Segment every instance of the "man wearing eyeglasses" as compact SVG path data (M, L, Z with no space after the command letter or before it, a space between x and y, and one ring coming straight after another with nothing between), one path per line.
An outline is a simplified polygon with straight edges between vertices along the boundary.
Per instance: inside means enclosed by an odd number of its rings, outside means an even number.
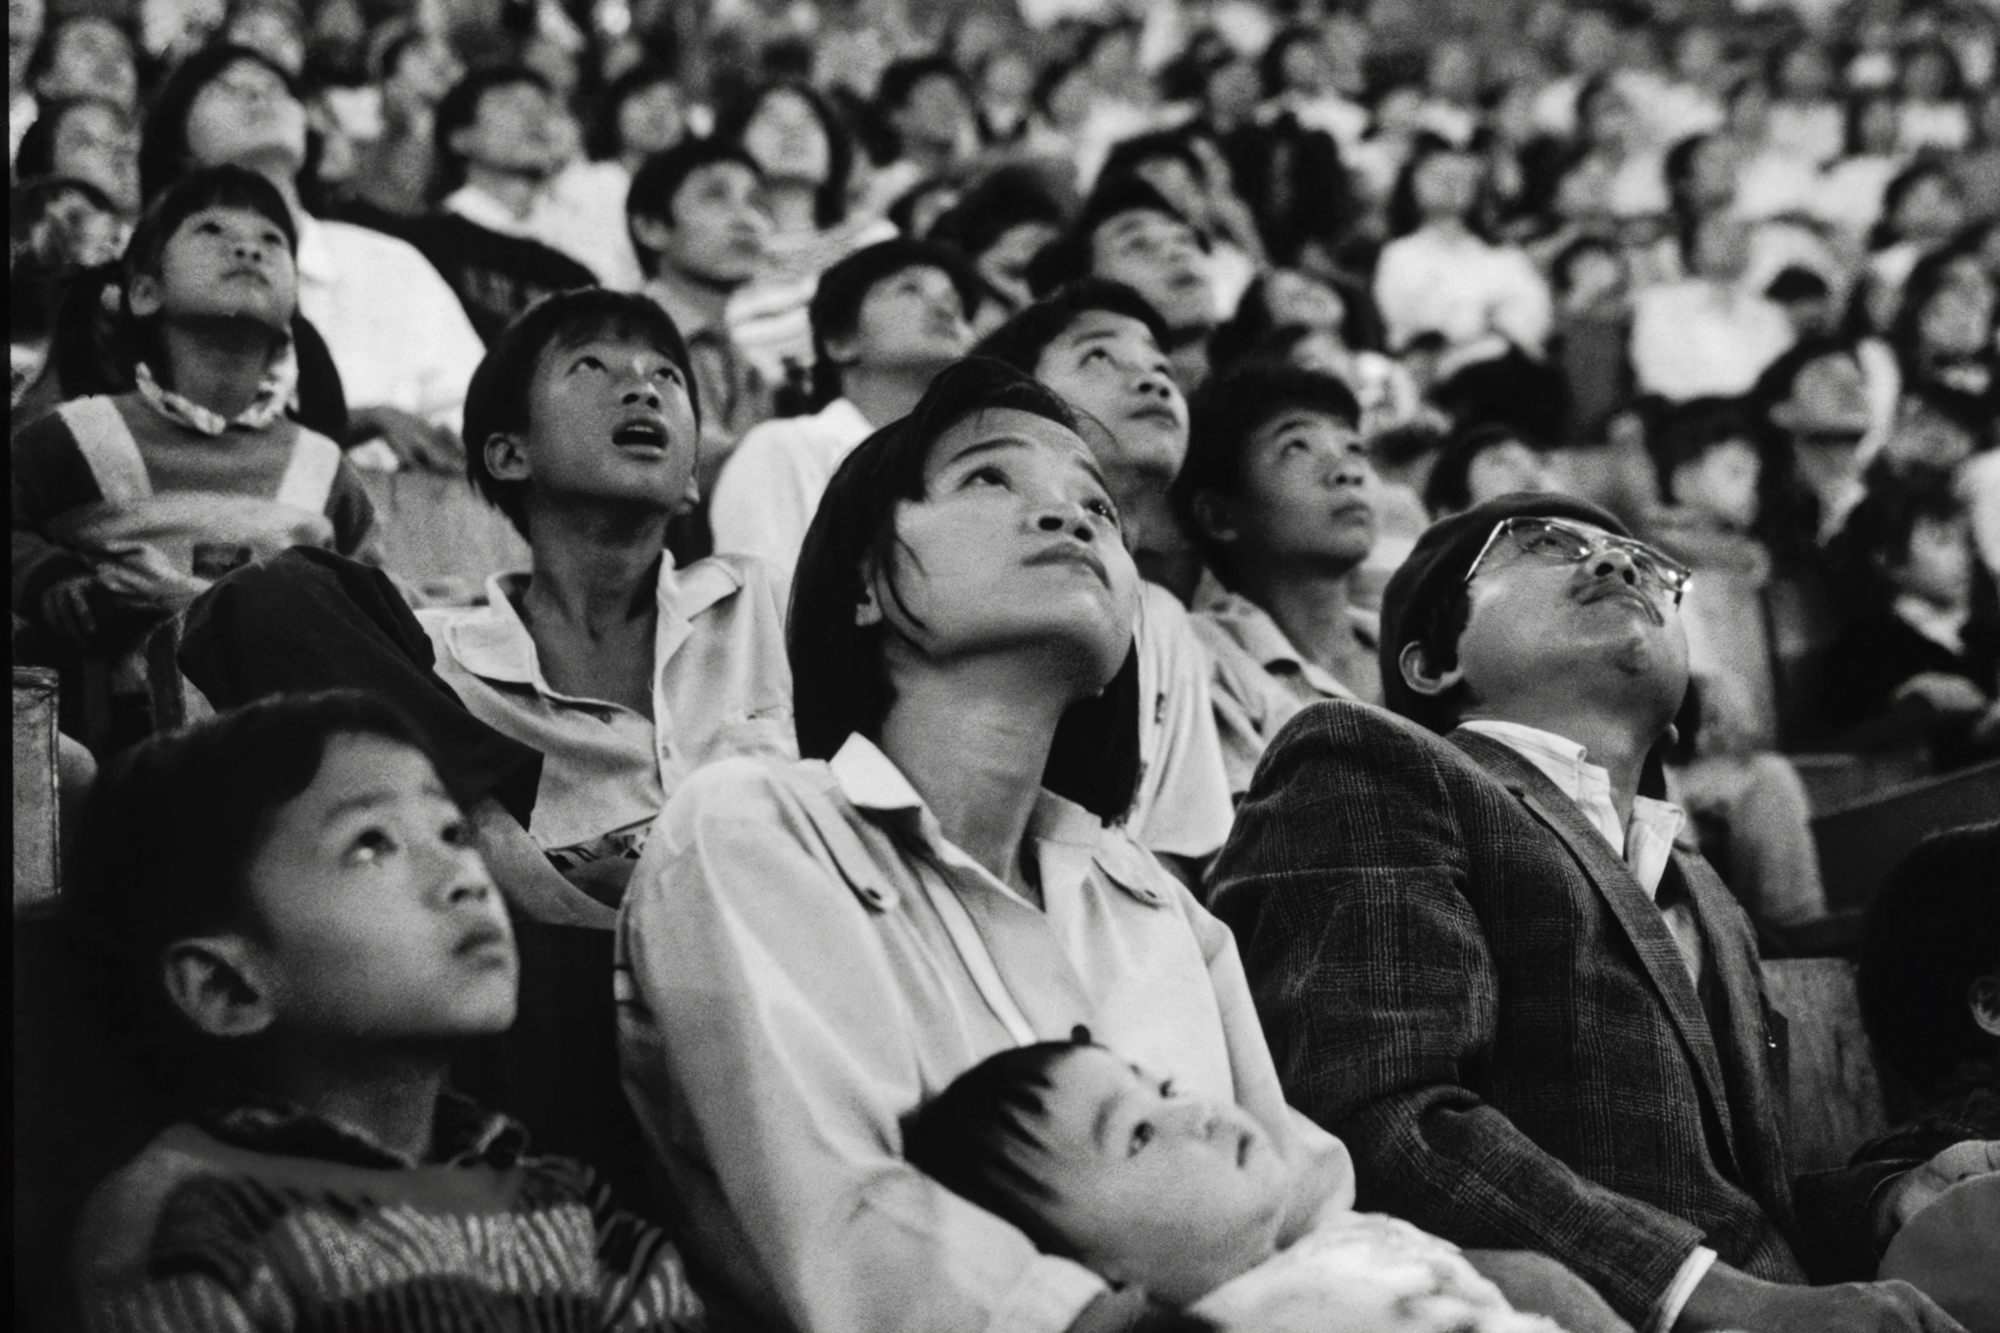
M1552 494L1514 494L1441 521L1423 535L1384 593L1380 657L1386 711L1338 700L1309 707L1270 746L1211 878L1214 911L1233 926L1289 1099L1345 1141L1356 1158L1361 1208L1397 1214L1466 1247L1538 1249L1576 1270L1639 1330L1956 1330L1959 1325L1904 1284L1802 1285L1827 1236L1803 1230L1793 1208L1781 1127L1782 1021L1764 1003L1751 924L1695 849L1683 812L1664 798L1658 760L1687 684L1687 647L1678 607L1690 573L1593 505ZM1936 1176L1904 1162L1843 1184L1855 1205L1829 1238L1864 1251L1927 1196Z

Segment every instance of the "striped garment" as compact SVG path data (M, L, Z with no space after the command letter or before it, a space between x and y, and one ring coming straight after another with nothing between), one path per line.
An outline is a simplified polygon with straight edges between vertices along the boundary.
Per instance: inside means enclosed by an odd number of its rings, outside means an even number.
M525 1134L517 1124L449 1094L440 1104L432 1160L417 1164L308 1114L251 1098L166 1131L95 1193L79 1224L72 1270L80 1326L88 1333L243 1333L248 1330L366 1330L370 1333L567 1333L572 1330L698 1329L706 1325L677 1253L658 1229L612 1206L606 1188L580 1162L524 1156Z

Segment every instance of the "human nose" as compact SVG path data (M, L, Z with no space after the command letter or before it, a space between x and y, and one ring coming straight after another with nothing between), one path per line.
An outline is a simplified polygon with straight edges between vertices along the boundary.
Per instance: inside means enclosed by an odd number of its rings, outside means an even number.
M439 838L432 843L430 869L438 886L443 905L453 909L469 906L482 907L489 905L497 891L483 858L467 836L466 841L454 842Z
M1143 366L1138 368L1138 373L1134 385L1134 391L1141 396L1170 406L1177 393L1176 386L1164 370L1156 366Z
M1587 555L1584 564L1591 578L1615 577L1632 586L1637 586L1641 580L1641 571L1632 553L1616 546L1606 546Z
M644 405L657 410L663 402L657 379L642 366L633 366L627 372L620 402L626 405Z
M1051 498L1038 507L1034 525L1041 531L1051 533L1063 532L1087 544L1094 544L1097 534L1089 512L1080 502L1065 499Z

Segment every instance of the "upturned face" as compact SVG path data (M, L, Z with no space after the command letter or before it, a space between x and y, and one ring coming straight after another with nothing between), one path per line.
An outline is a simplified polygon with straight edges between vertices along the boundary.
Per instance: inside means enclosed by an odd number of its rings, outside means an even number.
M1316 568L1344 573L1365 560L1375 541L1378 483L1365 445L1355 430L1339 419L1303 408L1283 411L1251 434L1242 458L1240 492L1223 506L1232 528L1222 535L1239 563L1255 562L1265 567Z
M772 223L764 205L762 183L754 171L741 162L721 161L696 168L686 176L669 204L673 225L641 238L658 249L667 265L719 286L737 286L753 278L762 262ZM646 232L635 220L635 231Z
M189 109L186 125L187 149L195 166L235 164L253 167L273 162L294 173L305 161L307 122L305 107L289 92L281 75L260 62L245 59L228 66L197 93Z
M497 435L484 444L489 469L500 481L525 481L538 504L584 504L649 513L668 513L692 501L699 435L685 373L662 349L638 337L608 333L577 341L558 340L541 355L529 393L529 427L524 433Z
M746 125L742 137L745 149L758 162L768 180L806 183L816 186L825 181L831 168L831 148L824 128L813 108L803 97L785 88L766 94Z
M280 335L288 330L297 302L297 267L283 231L263 214L247 209L212 207L189 216L168 240L162 252L158 274L135 274L128 299L133 314L144 320L162 312L171 320L231 319L252 322Z
M1186 455L1189 425L1188 406L1170 371L1167 359L1143 321L1108 311L1086 311L1044 349L1035 369L1035 377L1104 427L1117 454L1100 459L1107 468L1131 468L1159 475L1162 486L1177 473Z
M1113 215L1098 226L1091 239L1093 274L1130 285L1148 300L1172 329L1196 328L1214 320L1214 301L1205 254L1194 228L1178 219L1146 208Z
M862 300L852 334L827 339L828 353L842 365L860 364L883 369L936 370L963 356L971 345L972 335L962 297L950 275L941 269L919 263L876 281Z
M933 665L959 663L988 655L1030 653L1049 665L1051 687L1074 699L1099 694L1123 663L1131 647L1139 577L1120 537L1118 515L1089 449L1078 436L1057 422L1016 409L975 412L944 431L926 464L924 498L899 505L894 518L897 540L893 568L865 571L867 597L857 612L858 624L888 623L892 639Z

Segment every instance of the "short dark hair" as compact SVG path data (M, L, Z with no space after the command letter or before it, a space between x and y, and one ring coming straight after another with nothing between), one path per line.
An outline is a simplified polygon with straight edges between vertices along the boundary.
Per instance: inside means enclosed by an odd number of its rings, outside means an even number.
M1824 300L1830 296L1831 289L1823 276L1811 269L1800 265L1789 265L1776 274L1766 288L1764 294L1767 299L1780 304L1811 300Z
M1435 518L1465 510L1471 505L1470 474L1472 465L1482 453L1511 442L1535 447L1527 435L1509 424L1488 421L1455 430L1447 439L1427 479L1422 498L1427 511Z
M657 258L630 227L634 220L644 218L675 225L674 205L681 188L694 172L723 162L746 166L761 182L763 170L737 140L689 137L672 147L647 157L634 176L625 198L628 234L642 265L649 274L657 271Z
M1850 361L1858 361L1858 349L1853 339L1835 334L1820 334L1799 339L1762 371L1744 400L1761 417L1767 417L1770 410L1790 399L1800 374L1810 365L1830 357L1841 357Z
M902 108L920 84L932 78L944 78L953 84L971 107L972 97L964 74L952 60L940 53L899 59L887 66L878 80L875 97L876 106L885 111Z
M148 1032L184 1039L192 1034L163 991L159 969L164 949L177 940L223 931L259 929L249 907L249 869L269 841L274 814L312 785L334 736L377 736L430 755L409 720L387 703L358 689L271 696L175 731L153 735L106 762L84 808L77 841L78 861L63 907L101 965L108 987Z
M1102 278L1085 278L1066 285L1038 299L992 331L973 348L972 355L997 359L1032 377L1048 347L1061 337L1083 314L1102 311L1140 321L1164 351L1170 336L1163 320L1146 299L1126 284Z
M616 157L623 147L618 123L625 103L645 90L663 85L679 89L680 81L671 69L648 58L625 71L607 85L597 101L597 113L591 124L587 148L594 161Z
M1896 215L1909 195L1925 180L1934 179L1962 197L1962 188L1947 164L1934 158L1919 158L1896 175L1884 189L1878 220L1867 237L1870 250L1880 249L1893 243L1898 239Z
M1069 1257L1074 1253L1042 1214L1051 1196L1050 1186L1022 1164L1022 1156L1043 1148L1033 1123L1047 1114L1045 1095L1053 1090L1056 1068L1090 1043L1074 1040L1035 1043L1001 1050L958 1076L941 1092L904 1118L902 1128L904 1160L954 1193L1016 1227L1046 1253Z
M984 296L984 285L963 255L948 247L928 241L899 236L865 247L834 264L822 274L807 311L814 345L814 399L821 407L840 395L840 371L827 350L828 342L854 333L868 294L880 283L911 268L935 268L946 274L959 294L964 312L969 319Z
M27 181L55 174L55 145L58 132L63 122L76 111L87 108L98 108L112 112L129 125L136 123L133 113L107 98L86 94L61 99L43 106L34 121L23 134L15 161L15 178L19 181Z
M1964 504L1956 490L1951 470L1925 465L1897 465L1890 459L1879 459L1864 473L1862 498L1855 503L1832 540L1830 553L1863 590L1886 602L1892 594L1886 575L1906 561L1913 532L1921 521L1948 521L1965 514Z
M698 424L701 410L696 381L683 337L670 316L654 301L636 294L588 287L549 295L534 302L500 332L473 373L467 389L463 417L467 477L474 488L527 538L526 482L494 478L486 463L485 446L494 435L528 429L533 382L542 358L551 346L579 344L600 336L640 337L649 341L681 369Z
M1432 523L1391 578L1382 595L1379 659L1385 708L1443 735L1455 725L1471 693L1465 681L1438 696L1421 695L1404 681L1400 659L1406 646L1418 644L1432 673L1456 667L1458 642L1468 622L1470 606L1465 580L1472 562L1496 526L1507 518L1522 516L1559 517L1594 524L1615 535L1631 536L1619 518L1589 501L1560 494L1522 492L1498 498Z
M938 218L925 238L952 247L974 262L995 245L1009 230L1032 223L1042 223L1060 229L1067 219L1063 205L1034 168L1010 164L993 170L966 190L957 203Z
M1385 209L1390 237L1402 237L1415 232L1423 223L1422 211L1416 195L1416 181L1424 166L1433 158L1445 155L1477 157L1471 146L1461 146L1431 131L1422 131L1418 135L1392 189ZM1482 184L1465 220L1469 229L1484 239L1490 239L1483 212L1490 186L1490 173L1482 163Z
M805 79L788 77L764 83L720 112L714 126L714 138L739 141L763 101L775 92L788 92L804 101L820 124L829 146L828 176L815 195L815 225L822 229L831 228L847 217L847 192L854 162L854 142L852 133L824 95Z
M1858 987L1863 1020L1878 1055L1924 1092L1951 1075L1960 1061L1991 1050L1994 1042L1976 1025L1968 1009L1967 988L1975 978L2000 969L2000 866L2000 821L1934 833L1903 858L1870 905L1859 966Z
M265 177L240 166L224 165L199 169L180 177L149 205L136 225L123 258L128 275L157 274L167 244L183 224L196 213L211 208L237 209L258 214L276 226L286 238L288 249L296 256L298 236L294 218L277 188Z
M1277 363L1254 361L1242 363L1209 381L1192 397L1189 449L1182 467L1168 493L1182 526L1218 573L1227 574L1228 552L1211 541L1196 517L1196 496L1205 492L1226 496L1239 495L1244 481L1244 459L1251 437L1282 414L1301 410L1335 419L1352 429L1359 425L1360 408L1350 388L1329 374Z
M1605 237L1585 234L1571 241L1558 252L1551 265L1550 277L1553 288L1559 293L1565 293L1573 287L1574 270L1584 257L1592 253L1601 254L1623 263L1622 251L1614 242Z
M1258 61L1258 70L1263 93L1266 98L1277 97L1284 89L1284 60L1293 47L1301 45L1322 45L1324 40L1320 32L1308 24L1295 24L1280 31L1269 41Z
M250 47L221 42L206 47L185 59L165 81L144 121L139 166L142 194L150 200L191 167L186 125L193 106L203 90L233 66L246 62L257 64L277 75L293 100L304 100L298 79L268 57Z
M1113 146L1100 169L1100 183L1138 175L1140 167L1148 162L1169 159L1187 168L1197 181L1207 184L1208 171L1201 158L1190 145L1188 133L1179 129L1152 131L1121 141Z
M910 414L873 434L852 452L832 477L803 541L792 592L786 643L794 681L794 715L800 754L807 759L829 759L853 733L875 739L895 699L882 654L885 628L855 624L855 610L865 596L864 568L895 569L898 560L897 507L923 499L925 466L937 441L951 426L977 412L1004 409L1022 410L1075 430L1077 417L1058 395L1029 376L991 358L971 357L940 371ZM1139 778L1136 649L1101 696L1072 704L1058 725L1042 784L1110 823L1126 814Z
M447 190L463 182L464 158L450 146L452 138L461 131L477 123L485 97L496 90L523 85L532 86L547 94L552 92L552 86L542 74L524 65L505 64L474 68L463 77L440 100L434 113L433 130L434 150Z
M1737 398L1703 397L1670 406L1663 415L1650 441L1661 497L1671 502L1679 502L1673 488L1673 476L1680 467L1699 462L1710 450L1737 439L1760 451L1762 432L1752 412Z
M1092 192L1068 232L1041 251L1031 263L1028 275L1030 290L1039 298L1065 283L1091 276L1094 262L1094 237L1100 228L1115 217L1134 212L1155 212L1191 228L1205 248L1208 237L1149 183L1135 176L1128 175L1102 182Z

